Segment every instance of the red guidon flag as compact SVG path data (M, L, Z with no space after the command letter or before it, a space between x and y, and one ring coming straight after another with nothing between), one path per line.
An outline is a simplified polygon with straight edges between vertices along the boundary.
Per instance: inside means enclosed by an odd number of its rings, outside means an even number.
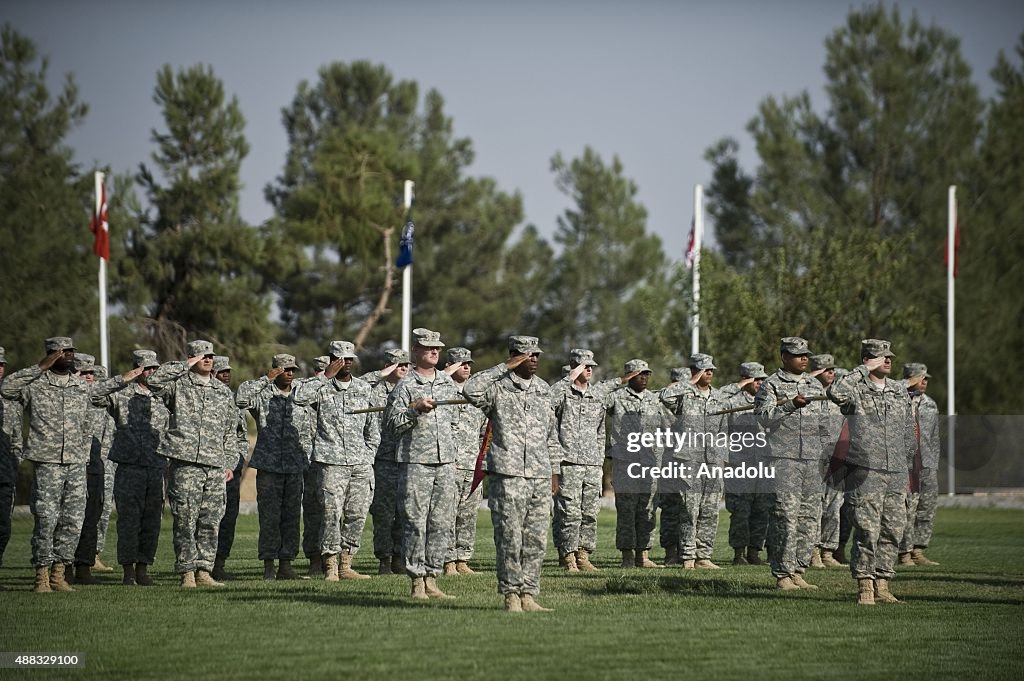
M101 198L99 212L94 211L90 224L90 228L95 237L94 246L94 253L99 257L107 261L110 261L109 236L109 231L107 213L107 203L105 185L103 185L101 192Z
M691 229L689 235L687 249L685 255L685 261L688 269L692 269L694 265L696 257L695 238L695 217L691 222Z
M490 447L493 436L492 429L492 421L488 420L481 446L475 464L474 475L470 491L466 498L468 498L482 482L485 476L485 472L483 469L483 462Z

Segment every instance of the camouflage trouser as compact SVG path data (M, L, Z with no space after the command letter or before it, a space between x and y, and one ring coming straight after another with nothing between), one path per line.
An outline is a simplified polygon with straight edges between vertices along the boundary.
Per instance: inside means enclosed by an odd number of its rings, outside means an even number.
M840 513L845 498L845 494L840 483L838 490L835 485L826 484L822 498L821 531L819 545L823 550L835 551L839 547L840 533Z
M117 467L114 486L114 499L117 509L117 560L119 564L141 563L149 565L154 562L158 544L162 516L164 468L139 466L127 464L122 464Z
M768 529L769 517L774 500L763 482L755 479L739 480L725 480L725 501L726 509L730 513L729 544L734 549L747 547L759 550L764 548Z
M402 537L403 555L406 572L411 577L436 576L442 573L450 534L455 521L457 502L455 478L456 466L454 462L443 464L424 464L400 463L398 482L399 510L402 523Z
M18 466L18 459L13 453L0 449L0 561L10 538L11 532L11 516L13 509L15 495Z
M398 499L398 489L399 463L378 458L374 463L375 490L370 510L373 520L373 531L374 553L379 560L387 560L393 555L400 555L402 551L402 524L399 516Z
M303 482L301 473L277 473L266 471L256 471L256 490L259 521L258 556L259 560L273 560L277 559L292 560L297 556L299 548L301 501Z
M34 469L30 505L35 520L32 538L32 562L36 567L58 562L69 564L73 562L82 528L86 503L86 463L68 464L44 463L34 462Z
M774 576L779 578L803 572L809 565L813 548L817 545L820 534L821 492L821 477L817 461L774 458L770 461L774 469L774 500L771 513L771 534L769 540L772 550L771 570Z
M456 491L458 502L455 521L449 539L445 562L460 561L468 561L472 558L475 546L476 534L476 526L479 504L482 497L482 484L470 494L474 474L473 470L456 469Z
M684 560L703 559L711 560L719 519L719 509L722 493L722 480L717 478L697 478L689 489L682 493L680 532L680 558Z
M547 541L547 529L551 506L551 478L525 478L490 474L488 504L491 512L496 552L496 567L498 582L498 592L502 594L515 593L536 595L540 593L539 583Z
M104 489L103 506L97 529L97 536L96 553L99 554L103 552L105 548L106 535L109 525L109 520L115 504L113 497L113 490L116 471L118 464L112 461L104 460L105 473L104 482Z
M176 557L175 571L180 574L197 570L212 571L214 562L217 555L219 526L225 513L226 489L224 469L172 460L169 465L170 481L168 496L173 517L173 543Z
M861 467L849 466L850 472L846 479L854 526L853 541L850 562L852 576L856 579L865 578L891 579L895 574L894 566L896 561L906 519L905 497L908 475L907 471L889 472L870 470Z
M240 489L242 482L244 467L244 461L240 459L233 471L233 479L226 483L225 492L224 512L219 524L216 556L226 560L230 555L234 540L240 501Z
M94 564L97 553L98 526L103 512L104 494L104 480L105 476L103 472L93 473L87 469L86 480L86 505L82 527L75 555L75 565L90 566Z
M310 464L303 474L302 507L302 522L303 526L302 549L305 556L311 558L316 555L320 555L320 537L323 520L323 509L320 488L320 468L315 464Z
M929 545L933 530L935 512L937 504L938 490L937 469L926 469L921 470L921 487L919 493L908 494L906 506L907 518L902 541L899 549L901 553L909 552L915 548L923 549Z
M613 486L616 491L615 497L616 519L616 547L618 551L631 550L650 550L656 520L654 503L657 496L653 480L647 483L629 478L627 473L628 461L613 458L612 466ZM648 484L649 491L642 493L628 493L617 490L634 489L643 484Z
M320 550L323 555L339 554L344 550L354 555L358 550L373 492L373 473L371 464L345 465L329 465L321 463L313 463L320 468L321 498L324 514L321 530Z
M853 531L852 510L849 499L849 492L844 492L842 504L840 508L839 521L839 543L845 546L848 542Z
M555 545L561 555L577 552L581 548L593 554L596 547L597 523L602 488L603 466L580 465L562 462L561 469L559 491L554 500L553 534Z
M657 494L656 504L661 510L659 541L661 547L667 549L672 546L678 546L680 541L680 512L682 501L681 492L666 492Z

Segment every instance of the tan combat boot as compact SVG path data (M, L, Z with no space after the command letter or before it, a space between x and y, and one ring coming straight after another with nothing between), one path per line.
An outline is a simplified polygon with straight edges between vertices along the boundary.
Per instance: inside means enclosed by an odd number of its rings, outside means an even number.
M467 561L460 560L456 562L456 570L459 575L470 575L477 574L476 571L472 570Z
M122 585L131 586L137 585L135 564L131 563L128 563L121 566L123 570Z
M785 576L777 579L776 589L784 591L793 591L801 589L797 584L795 584L791 576Z
M577 558L575 553L566 553L561 555L559 561L559 566L570 573L579 573L579 568L577 564Z
M338 554L326 554L324 557L326 577L325 575L325 581L334 582L339 581Z
M291 560L285 559L279 559L278 564L278 568L276 576L276 580L292 580L299 579L291 564Z
M447 576L453 576L458 575L457 569L455 561L449 561L444 564L443 574Z
M274 566L274 561L271 559L266 559L263 561L264 565L263 581L276 581L276 576Z
M815 547L812 551L810 566L814 568L824 568L825 566L821 558L820 551L820 547Z
M624 550L620 552L622 556L621 565L622 568L633 568L635 565L635 561L634 552L631 550Z
M424 585L424 590L428 598L445 599L455 599L456 597L443 592L437 585L435 577L428 575L423 579Z
M200 569L195 572L195 582L196 586L211 587L222 587L225 585L212 577L211 573L205 570Z
M212 573L213 578L216 580L232 580L234 576L226 572L225 567L226 558L222 556L216 556Z
M107 566L101 561L99 552L97 553L92 568L93 572L102 573L114 572L114 568Z
M83 585L94 585L98 583L96 579L92 574L90 565L79 565L75 567L75 583Z
M763 565L764 561L760 558L759 553L759 549L755 547L747 547L746 554L746 560L748 564L753 565Z
M860 578L858 581L858 597L857 601L858 605L866 605L875 606L875 601L874 592L875 594L874 580L870 578Z
M696 561L693 559L684 559L682 563L683 569L695 569L695 565Z
M50 586L53 591L66 592L71 592L76 591L68 583L65 578L67 566L61 562L55 562L52 567L50 574Z
M180 584L182 588L196 588L197 584L196 583L195 576L194 572L191 571L180 574L180 578L181 582Z
M694 567L698 569L722 569L721 567L714 563L709 559L700 559L695 561Z
M135 563L135 578L136 582L139 586L148 587L154 585L153 579L148 575L148 565L144 563Z
M665 558L663 562L663 566L677 566L683 564L679 557L679 550L678 543L674 545L671 545L665 548Z
M34 586L32 591L35 593L51 593L52 591L50 584L50 570L49 566L44 565L36 567L35 580Z
M425 589L425 579L422 577L413 577L411 581L411 598L418 600L427 600L428 598Z
M917 565L911 556L911 552L903 552L899 554L897 564L905 566L913 566Z
M398 575L405 574L405 567L403 558L401 554L393 554L391 558L391 563L390 567L392 573Z
M522 611L527 612L550 612L553 610L541 606L534 598L531 594L521 594L520 596Z
M797 573L791 576L793 583L801 589L814 590L818 590L818 586L806 582L801 574Z
M639 568L658 568L662 567L649 559L649 550L635 551L635 566Z
M889 581L886 579L876 578L874 585L874 598L876 602L889 603L902 603L891 592L888 585Z
M936 566L941 564L932 560L931 560L924 555L922 548L914 548L910 555L913 563L920 566Z
M734 548L734 557L732 561L732 565L748 565L749 563L746 558L743 548Z
M830 550L822 549L821 554L821 561L825 567L842 567L842 564L833 557L833 552Z
M506 593L504 597L504 608L506 611L519 613L523 612L520 596L516 593Z
M348 580L361 580L370 579L370 575L365 575L358 572L352 568L352 563L353 557L350 550L343 550L340 557L341 564L338 573L338 578Z
M576 564L580 571L589 572L597 572L601 571L590 561L590 554L588 550L580 548L576 553Z

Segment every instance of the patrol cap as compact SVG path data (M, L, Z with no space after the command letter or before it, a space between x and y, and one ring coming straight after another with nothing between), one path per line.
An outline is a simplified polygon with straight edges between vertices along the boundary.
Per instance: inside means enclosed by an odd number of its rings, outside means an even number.
M890 341L878 339L863 339L861 342L861 357L894 357L895 355L891 350L891 345Z
M820 369L835 369L835 361L833 355L829 354L819 354L817 355L813 355L809 358L811 371L816 371Z
M835 370L835 379L837 380L849 374L849 370L844 368L836 367Z
M592 367L599 366L597 362L594 359L594 354L591 350L579 348L570 350L569 360L570 366L577 366L581 364Z
M703 353L694 353L689 358L689 366L691 369L708 370L713 370L717 369L713 362L713 356Z
M412 333L414 337L414 343L423 347L436 348L446 347L440 339L440 333L429 329L420 327L420 328L413 329Z
M508 348L511 354L535 354L544 352L539 348L539 341L537 337L516 335L508 337Z
M354 344L348 341L336 340L329 344L328 354L334 358L348 358L357 359Z
M159 362L155 351L142 349L133 351L133 363L135 367L150 368L159 367Z
M100 379L100 380L108 378L108 373L107 368L102 365L94 365L94 372L96 379Z
M5 350L4 347L0 346L0 364L6 364Z
M670 376L672 382L676 382L690 378L691 373L688 367L679 367L671 369Z
M44 344L45 350L47 354L52 352L70 350L74 351L75 349L72 339L69 337L58 336L45 339Z
M313 365L316 371L324 371L331 362L331 358L326 355L316 357L313 361Z
M294 355L283 353L272 356L272 368L291 369L297 370L299 368Z
M385 361L387 365L394 364L406 364L411 363L409 351L401 349L391 349L384 352Z
M922 363L908 363L903 366L902 376L905 379L913 378L922 375L928 378L932 377L928 370L926 365Z
M81 373L96 373L95 358L94 356L86 353L81 353L75 352L75 370Z
M209 355L214 355L214 350L213 345L209 341L201 340L195 340L188 343L186 347L186 352L189 357L193 357Z
M447 360L449 364L464 363L471 363L475 360L473 360L471 351L467 348L461 346L450 348L447 352Z
M561 369L561 377L564 378L571 372L571 368L570 365L563 365Z
M780 342L780 352L795 355L811 355L808 345L808 341L800 337L783 337Z
M755 362L745 362L740 365L739 372L741 378L764 379L768 377L762 364Z
M635 372L643 373L651 371L647 362L641 359L631 359L624 364L624 373L627 374Z
M229 357L225 356L215 356L213 370L215 374L227 370L231 370L230 362Z

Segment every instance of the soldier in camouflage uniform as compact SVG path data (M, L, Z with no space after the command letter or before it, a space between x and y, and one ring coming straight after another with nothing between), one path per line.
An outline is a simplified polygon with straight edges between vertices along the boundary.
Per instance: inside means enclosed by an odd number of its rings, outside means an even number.
M822 492L821 463L829 438L816 407L806 408L811 403L807 398L822 394L819 383L805 373L811 354L806 340L798 337L786 337L781 340L780 351L783 366L763 382L755 398L755 414L768 436L769 453L774 471L774 494L771 528L771 568L780 590L817 589L803 578L820 535L821 496Z
M498 592L504 596L504 608L511 612L532 612L547 611L536 600L547 539L547 530L552 494L556 493L562 449L558 442L548 384L535 375L541 351L536 336L511 336L508 343L510 357L506 362L471 376L462 390L465 398L482 410L491 421L492 439L483 465L489 476L488 500L494 531L498 585Z
M11 533L11 517L14 501L18 468L22 450L22 409L20 403L12 399L2 398L0 402L0 564ZM0 386L2 386L7 362L4 348L0 346Z
M222 581L234 579L234 575L226 571L225 566L233 545L240 504L240 493L247 456L249 452L248 425L245 409L239 409L235 429L235 442L238 455L232 471L232 477L226 482L225 499L225 510L218 529L217 551L212 575L215 580ZM229 356L214 356L213 376L230 389L232 370Z
M895 575L894 568L906 518L905 497L908 471L912 463L916 449L913 414L906 386L890 379L893 353L887 340L865 339L861 345L862 363L843 378L834 382L827 390L828 397L839 405L849 424L850 443L846 461L846 480L854 527L854 545L850 563L852 576L858 580L858 604L873 605L877 602L899 602L889 589L889 582Z
M679 556L685 569L721 569L711 559L717 530L723 485L723 478L716 476L702 476L697 472L702 464L722 468L726 464L727 450L716 445L715 438L726 430L726 417L717 413L726 409L727 399L711 385L716 369L711 355L696 352L689 359L691 382L677 382L671 390L664 390L661 396L662 403L676 415L675 432L705 433L702 444L685 447L673 456L688 465L695 474L688 487L681 495Z
M725 479L725 506L730 515L729 542L734 551L733 565L761 565L763 562L759 555L765 544L769 516L773 499L767 486L759 479ZM736 391L727 401L726 409L745 407L753 408L754 398L767 375L762 364L755 362L745 362L739 367L740 380L734 384ZM731 439L734 433L750 433L756 436L763 431L751 410L730 414L727 421ZM755 466L759 463L767 463L765 451L755 443L750 448L743 447L736 450L730 449L729 462L731 466Z
M169 410L169 427L160 443L159 453L170 460L169 500L173 517L173 540L176 558L175 571L181 574L181 587L223 586L210 575L216 558L219 525L225 512L226 482L231 480L238 456L237 424L238 413L231 390L213 376L215 350L209 341L198 340L187 343L187 362L176 361L163 364L150 376L148 384Z
M236 406L249 411L257 425L257 439L249 465L257 471L256 487L260 527L258 549L259 559L264 562L264 580L297 579L291 564L299 550L300 521L303 472L308 464L302 447L300 429L305 425L295 416L304 412L304 408L295 406L293 398L293 378L298 366L292 354L277 354L272 359L272 367L264 377L241 384L236 397ZM279 562L276 574L273 567L275 558Z
M322 530L323 510L320 494L319 468L311 463L312 452L317 426L317 415L316 404L298 408L302 409L303 429L299 432L307 463L303 477L302 510L302 552L309 561L308 577L320 578L324 576L320 546L320 534ZM331 360L328 355L317 356L313 361L313 375L293 383L293 391L304 382L320 379Z
M122 583L126 585L153 586L153 580L148 574L148 567L154 563L159 538L163 499L163 481L167 460L159 454L160 439L168 427L169 415L165 406L148 388L148 379L159 366L155 351L137 349L133 354L133 366L140 373L133 379L132 372L100 383L95 387L91 399L93 406L104 408L117 425L108 458L116 463L113 497L117 508L117 559L123 570Z
M841 563L833 556L839 545L840 512L845 497L843 481L839 476L826 474L823 489L819 541L812 556L811 567L840 567ZM845 420L838 406L829 400L816 403L816 407L828 437L824 445L823 458L824 470L827 474L827 465L838 441ZM810 375L818 380L823 391L827 389L835 379L835 360L830 353L810 356Z
M907 519L900 547L899 563L903 565L939 565L924 555L932 535L938 491L937 471L940 453L939 426L939 411L936 402L926 392L930 377L926 364L910 363L903 366L903 378L907 385L915 422L916 448L910 479L910 488L907 498Z
M345 341L332 341L329 347L330 362L322 377L304 382L296 388L293 399L301 407L315 405L317 410L317 432L314 440L311 465L318 467L324 516L321 529L320 550L324 557L327 581L338 581L342 579L368 579L367 575L360 574L352 566L353 557L357 552L373 492L372 462L381 438L370 414L352 414L348 412L370 407L370 385L352 375L352 367L357 357L352 343Z
M680 518L682 498L681 494L673 491L665 491L658 494L656 501L657 506L661 509L661 514L659 530L659 544L665 551L664 566L682 566L683 562L679 555L680 537ZM691 377L691 373L688 367L677 367L670 370L670 384L657 393L660 401L666 390L675 390L675 385L682 381L688 381Z
M442 344L439 333L423 328L413 330L414 340L412 355L414 371L399 382L389 396L384 416L384 427L392 431L396 439L396 458L399 463L398 496L403 529L402 542L406 573L411 577L411 598L451 598L437 587L436 579L442 572L457 508L456 468L455 463L457 450L452 427L452 416L447 407L435 410L437 400L459 399L460 395L450 375L436 370Z
M45 340L46 357L37 364L8 375L0 387L0 396L17 402L28 412L29 434L23 457L33 463L33 476L31 506L35 521L32 539L32 563L36 567L35 592L74 591L65 578L67 566L73 562L84 519L86 498L86 467L90 450L90 434L88 418L89 387L74 373L74 345L69 337L52 337Z
M104 452L104 493L102 509L97 528L96 553L92 569L99 572L113 572L114 569L103 564L101 557L106 545L106 537L111 515L115 505L113 494L113 487L116 474L117 462L109 460L109 446ZM107 380L109 376L106 367L97 365L95 375L97 380ZM111 417L108 422L111 434L116 427Z
M455 520L448 542L448 549L445 559L445 574L476 574L469 565L475 546L478 509L483 490L479 487L471 492L476 462L484 435L486 419L481 410L469 404L446 407L451 417L451 425L456 448L456 493L458 502ZM454 347L448 351L445 372L451 376L459 393L463 391L466 382L471 374L473 361L471 351L463 347Z
M628 464L637 461L637 456L623 456L622 451L629 432L650 431L653 418L659 426L666 416L657 394L646 389L652 372L645 360L634 359L625 363L626 387L611 393L606 401L606 414L612 419L609 423L612 464L612 483L615 490L616 522L616 547L621 553L621 567L653 568L658 567L649 557L655 523L654 505L657 485L655 480L631 480L628 476ZM639 460L645 465L659 465L660 452L650 451L642 453Z

